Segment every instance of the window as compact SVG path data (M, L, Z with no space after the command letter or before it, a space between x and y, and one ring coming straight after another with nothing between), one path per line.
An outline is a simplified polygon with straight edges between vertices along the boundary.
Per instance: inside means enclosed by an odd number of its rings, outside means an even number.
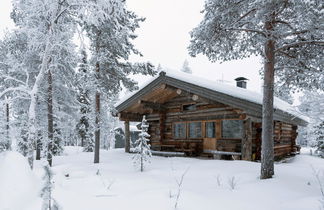
M196 104L186 104L185 106L184 104L182 108L184 108L181 110L186 111L192 111L197 109Z
M188 122L189 130L189 138L201 138L202 136L202 123L200 122L190 122L189 124Z
M216 136L215 131L216 131L215 127L216 123L214 122L206 122L206 137L209 138L215 138Z
M181 138L186 138L186 124L184 123L175 123L173 126L173 134L174 138L180 139Z
M225 138L239 139L242 138L243 134L243 124L242 120L223 120L222 123L222 137Z

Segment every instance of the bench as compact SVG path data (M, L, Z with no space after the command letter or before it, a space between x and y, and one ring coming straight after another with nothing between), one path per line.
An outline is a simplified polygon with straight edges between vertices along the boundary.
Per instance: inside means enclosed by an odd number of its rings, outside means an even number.
M226 151L212 150L205 150L202 152L206 153L213 154L215 160L216 159L221 159L222 155L230 155L232 158L233 159L235 160L240 159L241 155L241 153L239 152L230 152Z
M158 156L169 157L184 157L185 155L185 153L183 152L175 152L159 151L155 151L153 150L151 151L152 155Z

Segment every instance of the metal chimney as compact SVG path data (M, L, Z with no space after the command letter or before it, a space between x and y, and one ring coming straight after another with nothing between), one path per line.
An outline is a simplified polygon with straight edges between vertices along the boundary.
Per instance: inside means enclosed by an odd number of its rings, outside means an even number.
M239 77L235 79L236 81L236 86L242 88L246 89L247 85L247 82L246 82L248 79L244 77Z

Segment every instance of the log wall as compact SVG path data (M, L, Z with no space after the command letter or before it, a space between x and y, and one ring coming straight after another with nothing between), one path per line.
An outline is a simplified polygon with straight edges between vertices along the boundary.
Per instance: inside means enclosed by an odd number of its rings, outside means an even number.
M197 96L194 101L192 95L179 95L163 104L163 111L152 111L152 113L147 115L147 119L150 125L149 130L152 148L156 150L173 151L177 151L186 152L191 155L200 155L206 147L215 147L216 150L231 152L241 152L243 135L241 139L223 139L221 133L221 124L223 119L241 120L245 120L249 118L244 112L243 110L239 110L224 104L216 102L211 102ZM277 121L274 124L274 153L277 158L285 156L292 153L295 148L295 141L297 134L297 126ZM201 138L189 139L175 139L173 135L173 124L177 122L184 122L186 123L194 121L202 122L202 131L203 135ZM260 160L261 156L261 136L262 128L261 123L252 121L251 124L252 146L249 142L252 152L252 157L245 157L244 159ZM214 139L206 139L205 130L205 122L216 122L216 134ZM195 110L183 110L183 105L189 105L191 104L195 104L196 108ZM244 145L244 151L249 151ZM187 127L187 137L188 135L188 129ZM249 156L251 156L250 151Z

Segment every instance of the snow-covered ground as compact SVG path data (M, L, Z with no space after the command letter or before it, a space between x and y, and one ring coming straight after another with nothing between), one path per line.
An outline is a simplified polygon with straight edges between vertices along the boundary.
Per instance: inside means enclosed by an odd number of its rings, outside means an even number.
M302 210L320 209L320 202L321 196L319 185L315 178L313 169L324 171L324 159L310 156L309 151L304 150L302 154L284 163L275 164L276 177L272 179L262 181L258 178L260 167L259 163L243 161L227 161L177 157L173 158L153 157L151 163L143 173L135 170L132 164L132 155L124 153L121 149L106 151L101 151L101 164L93 164L93 153L84 153L81 148L73 147L66 147L65 156L55 157L53 167L55 183L54 197L64 210L127 210L131 209L140 210L169 210L174 209L179 187L177 183L185 172L178 202L178 209L187 210L213 210L217 209L226 210ZM36 160L34 172L29 171L26 167L27 162L21 159L18 154L12 152L0 156L0 210L8 210L41 209L34 206L40 205L40 199L35 196L35 191L40 189L40 179L42 175L42 163Z

